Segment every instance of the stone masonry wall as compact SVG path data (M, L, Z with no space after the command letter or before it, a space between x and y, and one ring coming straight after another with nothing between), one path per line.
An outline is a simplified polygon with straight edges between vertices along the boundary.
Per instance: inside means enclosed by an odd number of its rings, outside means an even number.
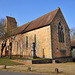
M4 33L10 33L8 34L12 33L9 31L17 27L17 23L15 19L15 18L10 17L6 17L4 21Z
M52 54L51 43L51 35L50 30L51 32L50 27L51 26L45 26L47 27L43 27L29 32L23 33L25 34L20 34L15 36L12 44L12 55L20 55L27 56L31 56L32 44L34 41L34 36L36 33L36 55L39 57L43 57L44 54L45 58L52 58ZM28 36L28 49L26 49L26 36ZM18 51L17 48L17 42L18 44Z
M57 57L61 57L60 50L66 50L66 56L70 56L71 45L70 44L70 36L69 29L65 20L61 12L61 10L59 10L54 19L52 23L51 24L51 29L52 35L51 33L52 38L51 36L52 40L52 48L53 54L53 58ZM61 23L62 28L63 26L64 38L64 43L60 43L59 41L58 32L58 25L60 21Z

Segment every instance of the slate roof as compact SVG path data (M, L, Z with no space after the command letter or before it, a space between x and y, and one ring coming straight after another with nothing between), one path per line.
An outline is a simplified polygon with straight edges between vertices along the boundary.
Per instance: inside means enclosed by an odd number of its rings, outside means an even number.
M50 25L50 24L54 18L56 14L60 8L58 8L54 10L42 16L41 16L38 18L34 20L23 25L14 29L13 30L13 35L18 34L24 33L32 30L40 28L45 26Z
M71 40L71 46L75 46L75 40Z

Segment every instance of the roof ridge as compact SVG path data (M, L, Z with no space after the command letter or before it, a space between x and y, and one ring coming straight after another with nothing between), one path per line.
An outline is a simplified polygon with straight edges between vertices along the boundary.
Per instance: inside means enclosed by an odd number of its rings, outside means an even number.
M43 15L42 15L39 17L29 22L35 21L37 19L43 16L45 16L45 15L50 13L58 9L60 9L58 6L58 8L47 13ZM20 26L18 27L20 27L28 23L30 23L28 22L24 24Z
M54 10L43 15L31 21L20 26L14 29L13 28L14 32L13 33L14 35L24 33L31 30L37 29L37 28L49 25L53 20L57 13L60 8L58 8ZM16 33L15 34L15 32L16 32Z

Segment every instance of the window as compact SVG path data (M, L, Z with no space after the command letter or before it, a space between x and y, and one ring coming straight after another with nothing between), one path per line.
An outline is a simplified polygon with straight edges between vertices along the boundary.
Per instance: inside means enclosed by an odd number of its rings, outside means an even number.
M20 53L21 51L21 45L22 45L20 40Z
M17 41L17 52L19 47L19 46Z
M60 50L60 53L62 57L66 56L66 50Z
M28 36L26 36L26 49L28 49Z
M58 29L59 41L60 42L64 42L64 34L63 29L60 22L59 21Z
M35 47L36 49L36 33L34 36Z

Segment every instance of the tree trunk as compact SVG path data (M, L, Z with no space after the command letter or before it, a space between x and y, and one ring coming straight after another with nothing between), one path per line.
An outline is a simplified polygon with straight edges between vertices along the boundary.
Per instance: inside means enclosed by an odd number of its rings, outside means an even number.
M9 55L9 59L11 59L11 50L10 48Z
M12 47L12 42L10 42L10 48L9 55L9 59L11 59L11 55Z
M1 56L0 56L2 59L2 55L3 51L1 49Z

